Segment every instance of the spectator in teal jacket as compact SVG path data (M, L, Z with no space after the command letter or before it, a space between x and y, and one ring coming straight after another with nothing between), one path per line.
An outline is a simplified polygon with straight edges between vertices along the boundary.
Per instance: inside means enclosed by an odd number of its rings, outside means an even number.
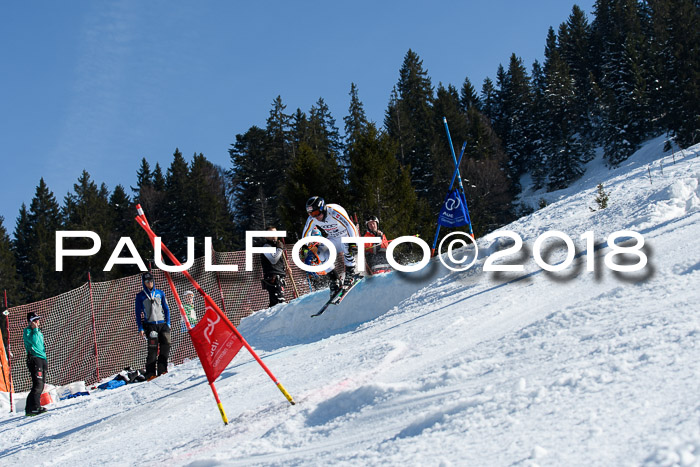
M44 337L39 327L40 323L40 317L33 312L29 312L27 315L28 326L23 330L23 339L27 357L26 363L32 379L32 387L27 398L25 409L25 416L33 416L46 412L45 408L41 406L40 399L44 388L47 369L47 363Z

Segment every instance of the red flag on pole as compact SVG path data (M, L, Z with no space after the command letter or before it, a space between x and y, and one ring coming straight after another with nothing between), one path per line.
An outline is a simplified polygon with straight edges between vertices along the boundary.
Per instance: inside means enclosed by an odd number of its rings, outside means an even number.
M209 303L210 298L205 295L205 313L203 319L193 328L189 330L193 344L210 383L218 377L243 346L244 345L215 309Z
M225 424L228 422L215 389L213 382L243 346L248 350L260 366L268 375L291 404L295 404L294 400L265 364L212 299L199 285L193 277L185 270L181 271L205 300L206 308L205 317L195 328L191 328L174 285L168 272L165 273L176 300L181 313L187 325L192 340L208 378L218 406ZM151 229L141 206L137 205L137 221L147 234L155 248L156 235ZM165 245L161 244L162 250L177 267L182 265ZM220 324L224 325L228 329L221 328ZM228 333L234 334L232 338ZM201 344L196 344L195 339ZM194 332L198 328L202 329Z

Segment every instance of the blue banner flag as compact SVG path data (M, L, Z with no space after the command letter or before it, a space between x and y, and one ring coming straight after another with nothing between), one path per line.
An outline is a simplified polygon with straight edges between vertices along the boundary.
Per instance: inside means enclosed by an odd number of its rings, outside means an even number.
M449 192L443 204L438 219L438 224L447 227L457 227L471 224L466 201L463 194L459 190L455 189Z

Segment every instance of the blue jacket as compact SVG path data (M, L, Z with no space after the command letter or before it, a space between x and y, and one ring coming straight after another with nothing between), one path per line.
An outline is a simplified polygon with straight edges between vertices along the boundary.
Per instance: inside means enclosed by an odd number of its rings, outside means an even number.
M165 323L170 327L170 312L164 292L158 289L153 288L152 290L148 291L142 279L143 290L137 294L135 301L135 307L136 323L139 331L143 331L143 323Z

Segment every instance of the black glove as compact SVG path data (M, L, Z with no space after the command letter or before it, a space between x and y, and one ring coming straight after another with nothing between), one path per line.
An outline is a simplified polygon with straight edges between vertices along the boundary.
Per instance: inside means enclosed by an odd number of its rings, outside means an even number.
M348 249L348 253L354 256L356 256L358 252L358 248L357 244L350 244Z

